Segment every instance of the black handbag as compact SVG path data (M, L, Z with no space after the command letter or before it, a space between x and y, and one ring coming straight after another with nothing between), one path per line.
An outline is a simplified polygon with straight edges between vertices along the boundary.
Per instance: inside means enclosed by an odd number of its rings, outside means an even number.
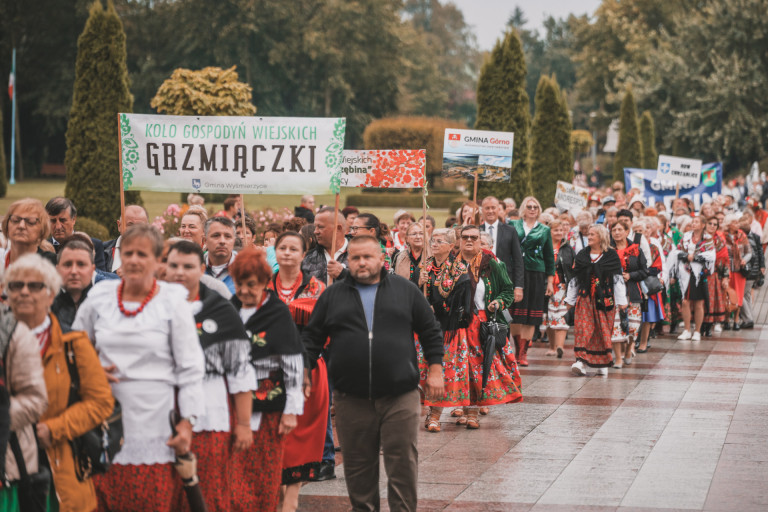
M575 324L575 306L570 308L566 311L566 312L564 316L565 321L568 326L573 327Z
M271 372L268 378L259 380L259 385L257 390L252 393L253 412L261 412L265 413L272 412L282 412L286 404L286 394L284 380L284 375L282 370L276 370Z
M641 286L643 293L647 296L651 296L661 292L663 290L663 286L661 282L657 276L649 275L642 282L642 286Z
M38 472L30 475L27 471L22 451L17 436L15 432L11 432L9 443L15 459L19 472L20 478L17 484L17 493L20 512L45 512L47 508L48 497L51 487L52 475L49 468L43 464L39 464Z
M111 466L114 458L121 449L124 442L122 416L122 410L119 401L115 400L113 410L109 417L96 427L82 435L70 441L74 462L75 472L79 481L84 481L93 475L105 473ZM71 342L65 342L65 356L71 381L68 406L72 405L80 400L79 392L80 388L80 381L74 348Z

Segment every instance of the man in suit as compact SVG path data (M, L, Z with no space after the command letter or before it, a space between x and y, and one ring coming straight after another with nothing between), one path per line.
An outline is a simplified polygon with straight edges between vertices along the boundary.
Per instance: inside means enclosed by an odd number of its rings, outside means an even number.
M121 276L121 263L119 251L122 239L122 234L116 239L110 240L104 243L104 254L106 269L109 272L114 272ZM125 209L126 222L125 227L126 230L135 224L149 224L147 211L141 206L137 205L127 205ZM117 221L118 231L122 233L122 229L121 217Z
M522 253L520 243L516 229L504 223L499 221L500 204L497 198L488 195L481 203L482 212L484 223L480 226L480 230L488 232L493 240L493 251L497 258L505 264L510 278L514 285L514 301L519 302L523 296L524 270Z
M63 197L54 197L48 201L45 207L50 219L51 236L49 239L58 255L63 243L73 234L77 216L77 211L74 204L70 199ZM104 271L106 270L106 265L104 251L104 245L102 241L91 237L91 240L94 246L94 262L97 269Z

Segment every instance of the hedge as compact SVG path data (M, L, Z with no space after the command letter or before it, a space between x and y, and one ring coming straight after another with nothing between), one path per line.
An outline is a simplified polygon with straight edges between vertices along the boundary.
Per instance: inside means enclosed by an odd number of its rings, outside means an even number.
M366 207L389 207L418 208L422 208L422 198L421 194L388 193L386 194L366 194L348 195L346 199L347 206ZM446 208L455 201L459 200L464 201L459 194L429 194L427 201L430 208Z
M86 233L93 238L95 238L104 241L108 240L112 238L107 227L96 221L85 217L80 217L78 216L76 220L75 231L81 231Z

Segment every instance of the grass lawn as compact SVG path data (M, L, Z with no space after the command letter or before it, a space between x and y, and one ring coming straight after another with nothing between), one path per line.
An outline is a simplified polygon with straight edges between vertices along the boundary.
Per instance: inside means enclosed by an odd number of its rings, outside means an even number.
M4 216L10 204L19 199L27 197L33 197L40 200L45 204L50 198L63 195L65 186L64 180L51 179L32 179L19 182L14 185L9 185L6 197L0 199L0 216ZM276 209L285 207L293 211L293 207L299 204L302 192L298 189L296 195L245 195L246 210L250 211L269 207ZM172 203L179 203L180 193L151 192L143 191L141 195L151 219L162 214L168 205ZM361 211L369 212L376 215L384 222L391 226L394 214L398 209L393 207L374 207L370 208L361 208ZM449 214L445 208L431 209L427 212L436 219L437 227L442 227ZM334 195L322 195L315 197L317 206L334 204ZM219 211L223 205L214 203L207 203L206 208L213 211ZM339 204L343 208L346 204L347 190L343 188ZM416 218L421 217L421 210L416 211L410 210ZM101 224L111 223L108 219L100 219Z

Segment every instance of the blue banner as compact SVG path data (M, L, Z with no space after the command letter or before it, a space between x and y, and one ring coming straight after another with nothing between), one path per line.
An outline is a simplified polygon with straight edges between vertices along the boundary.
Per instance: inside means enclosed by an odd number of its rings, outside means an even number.
M669 210L676 194L676 182L656 180L657 169L646 169L624 168L625 190L636 188L640 190L647 206L654 206L656 202L663 202ZM702 203L711 201L715 197L721 194L723 177L723 168L721 162L703 163L701 173L701 181L696 187L680 186L679 197L691 198L697 211Z

